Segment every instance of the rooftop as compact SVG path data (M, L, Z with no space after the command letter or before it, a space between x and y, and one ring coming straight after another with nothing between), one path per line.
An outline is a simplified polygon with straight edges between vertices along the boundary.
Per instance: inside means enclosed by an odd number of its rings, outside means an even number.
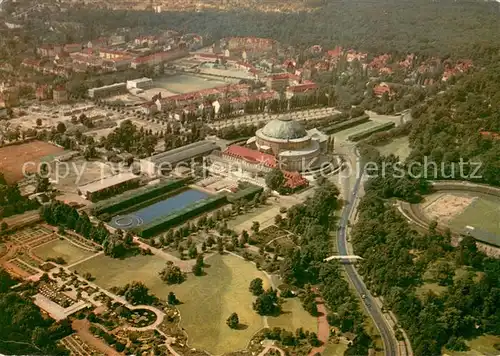
M271 138L283 140L290 140L302 138L307 136L307 132L303 126L303 125L296 121L292 120L288 115L284 117L279 119L275 119L266 124L261 131L261 135Z
M203 140L205 141L200 141L174 149L173 149L150 157L146 159L156 165L176 164L183 161L190 159L193 157L209 153L220 148L214 141Z
M94 181L85 185L79 186L78 189L82 194L97 192L131 180L139 178L134 174L130 172L120 173L120 174L108 177Z

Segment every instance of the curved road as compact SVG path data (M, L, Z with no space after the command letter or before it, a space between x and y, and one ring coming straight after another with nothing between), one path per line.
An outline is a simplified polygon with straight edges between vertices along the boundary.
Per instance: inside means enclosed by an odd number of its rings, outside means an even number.
M365 296L362 300L375 323L381 335L384 345L384 354L388 356L396 356L399 354L398 349L398 343L391 328L375 300L363 282L360 276L353 265L344 262L345 270L352 284L360 296ZM347 247L347 235L346 231L350 216L355 210L353 205L361 183L362 174L358 174L354 187L350 193L350 196L343 210L339 224L338 235L338 243L339 255L349 255Z

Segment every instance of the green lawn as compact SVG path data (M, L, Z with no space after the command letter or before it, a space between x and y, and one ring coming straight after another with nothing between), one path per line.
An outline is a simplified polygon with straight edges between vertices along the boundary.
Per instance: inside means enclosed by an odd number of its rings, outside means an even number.
M382 146L378 146L377 149L381 155L387 156L393 154L398 157L403 161L409 156L411 150L409 146L409 139L406 135L405 137L401 137L393 139L390 143Z
M265 275L256 269L254 265L237 257L230 255L221 256L217 254L205 261L210 267L206 268L206 276L196 277L190 274L186 282L179 285L169 286L163 283L157 274L165 266L165 261L155 256L134 256L123 260L115 259L102 255L82 263L74 267L79 273L89 272L96 278L95 283L105 288L116 286L121 286L134 280L141 280L150 288L151 292L161 298L166 298L169 292L173 291L182 303L179 307L181 315L181 325L189 335L189 347L204 349L213 354L220 354L245 348L254 333L264 326L263 318L255 313L252 309L253 295L247 290L251 280L260 276L265 282L265 288L269 284ZM242 326L241 330L232 330L225 324L226 320L232 312L238 313Z
M77 262L94 254L94 252L87 251L76 246L65 239L56 239L33 249L34 254L35 254L42 259L62 257L68 265Z
M443 355L462 356L495 356L500 354L500 349L497 349L493 346L496 344L500 344L500 337L492 335L484 335L479 337L472 340L466 342L470 349L469 351L463 352L450 351L445 349L443 351Z
M488 196L480 196L467 207L463 213L451 220L450 226L461 230L465 228L465 226L472 226L490 233L500 235L500 199L496 199Z
M343 356L345 351L348 349L347 345L343 343L334 344L332 343L328 343L325 349L322 354L324 356Z
M306 330L317 332L317 318L312 316L306 311L304 309L299 298L287 298L282 306L283 313L277 317L268 317L268 323L270 327L280 327L293 332L298 328L301 327Z

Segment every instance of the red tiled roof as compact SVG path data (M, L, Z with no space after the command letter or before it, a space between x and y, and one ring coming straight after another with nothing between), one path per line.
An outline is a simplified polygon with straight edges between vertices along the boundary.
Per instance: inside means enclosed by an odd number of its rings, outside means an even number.
M277 74L267 77L273 80L277 80L292 79L298 80L300 78L296 75L291 73L279 73L281 74Z
M339 57L342 53L343 50L342 47L338 46L336 46L335 49L331 50L328 51L327 54L332 57Z
M312 90L317 89L317 85L315 83L311 82L309 83L304 83L297 85L288 87L287 90L295 93L304 92L310 90Z
M230 145L222 154L244 160L252 164L262 164L270 168L277 168L277 162L275 157L269 154L267 154L241 146L235 145ZM308 185L308 181L301 174L297 172L293 172L282 170L283 174L286 179L285 186L293 189L302 186Z
M278 165L275 157L269 154L264 153L241 146L236 145L232 145L227 147L223 154L239 158L254 164L262 164L270 168L274 168Z
M493 132L487 131L481 131L480 133L483 137L490 138L497 140L499 140L500 138L500 133Z

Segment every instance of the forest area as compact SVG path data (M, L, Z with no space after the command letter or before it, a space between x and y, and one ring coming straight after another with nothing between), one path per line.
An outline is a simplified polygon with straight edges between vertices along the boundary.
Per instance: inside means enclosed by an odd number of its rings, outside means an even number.
M285 13L266 13L237 9L233 11L167 12L156 14L150 11L117 11L91 8L80 5L72 6L67 12L56 14L42 13L29 25L35 28L42 25L49 19L61 25L80 24L64 35L66 42L95 38L108 31L126 28L154 32L160 29L172 29L186 33L197 33L208 39L204 44L209 44L210 40L231 36L249 36L273 38L285 45L291 45L302 50L316 44L324 46L328 49L338 45L374 53L394 52L407 53L413 52L427 56L475 57L479 60L484 49L497 47L500 43L498 32L498 17L500 13L500 6L497 2L450 0L431 2L425 0L399 1L390 0L374 1L351 1L324 1L309 12ZM45 33L45 37L55 34Z

